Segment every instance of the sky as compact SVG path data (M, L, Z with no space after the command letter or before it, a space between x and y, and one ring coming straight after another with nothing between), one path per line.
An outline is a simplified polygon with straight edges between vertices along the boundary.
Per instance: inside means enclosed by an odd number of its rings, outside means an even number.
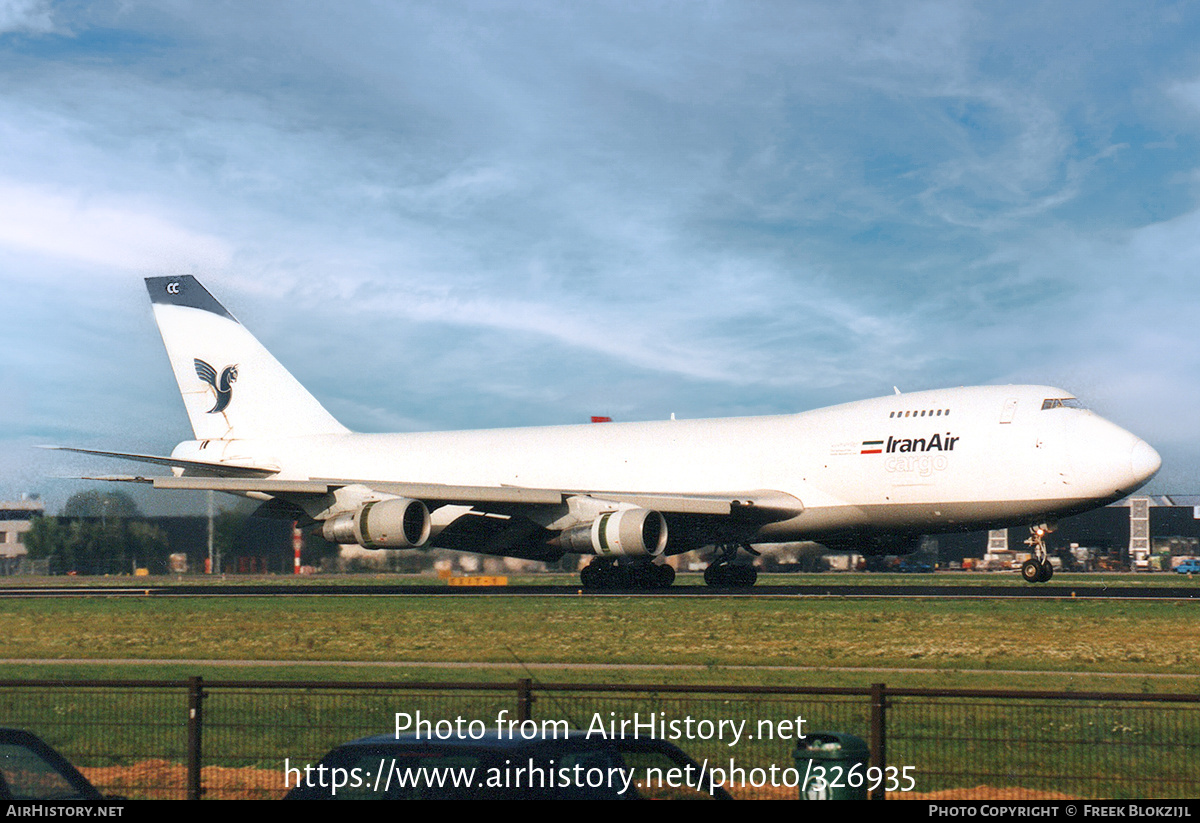
M1200 343L1200 5L1183 3L757 2L240 2L0 0L0 500L41 493L51 511L86 485L63 476L128 472L132 465L35 449L44 443L162 454L192 435L150 312L143 277L193 273L345 424L356 431L409 431L573 423L604 414L621 421L787 413L901 391L976 384L1043 383L1061 387L1158 448L1165 463L1149 492L1200 493ZM144 508L190 506L196 501L159 493Z

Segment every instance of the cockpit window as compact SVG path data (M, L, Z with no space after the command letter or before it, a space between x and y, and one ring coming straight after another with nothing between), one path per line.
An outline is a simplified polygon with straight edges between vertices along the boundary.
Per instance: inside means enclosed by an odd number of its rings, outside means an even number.
M1057 408L1072 408L1081 409L1085 408L1078 399L1071 397L1066 398L1051 398L1043 400L1042 410Z

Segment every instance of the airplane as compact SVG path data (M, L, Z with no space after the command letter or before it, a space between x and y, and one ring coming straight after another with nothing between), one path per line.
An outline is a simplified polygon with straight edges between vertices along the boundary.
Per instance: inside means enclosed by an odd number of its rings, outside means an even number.
M217 490L263 501L258 513L294 519L335 543L378 549L445 549L552 562L568 554L594 556L580 574L585 588L666 587L675 581L666 557L711 546L717 549L704 577L711 587L752 587L757 573L737 557L766 544L813 540L831 549L873 555L911 553L928 533L1029 526L1031 554L1021 573L1031 583L1051 579L1044 538L1060 518L1120 500L1145 484L1162 466L1158 453L1142 439L1088 410L1071 393L1043 385L995 385L900 393L794 414L756 417L591 424L447 432L355 433L342 426L192 275L146 278L151 304L195 437L178 444L169 456L62 447L66 450L170 467L171 475L89 478L151 484L156 489Z

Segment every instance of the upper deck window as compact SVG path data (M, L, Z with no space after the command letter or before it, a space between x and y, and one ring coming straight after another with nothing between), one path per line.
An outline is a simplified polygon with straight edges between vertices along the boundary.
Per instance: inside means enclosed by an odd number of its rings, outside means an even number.
M926 410L891 411L889 414L889 419L897 419L911 417L922 417L947 416L951 413L949 409L930 409Z
M1042 410L1057 408L1072 408L1081 409L1085 408L1078 399L1071 397L1066 398L1048 398L1043 401Z

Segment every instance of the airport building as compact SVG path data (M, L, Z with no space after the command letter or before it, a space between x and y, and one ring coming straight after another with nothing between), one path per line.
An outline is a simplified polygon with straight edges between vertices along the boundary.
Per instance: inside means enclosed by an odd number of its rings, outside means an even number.
M32 527L33 519L44 515L44 505L40 500L31 497L18 501L0 502L0 574L9 574L14 573L21 560L27 553L23 537Z
M1100 509L1063 519L1046 539L1051 559L1060 570L1100 571L1105 570L1168 571L1187 558L1200 558L1200 495L1135 496ZM1028 528L941 534L925 538L922 552L912 558L944 568L1017 569L1028 555ZM218 568L225 573L292 573L294 564L291 522L251 518L242 522L225 546ZM163 532L166 544L161 556L149 562L151 573L200 573L205 569L208 552L208 518L199 516L135 518ZM0 575L31 573L66 573L66 568L50 568L46 561L28 562L23 538L36 518L44 516L44 504L35 498L12 502L0 502ZM433 552L359 552L372 562L356 562L353 553L329 564L317 558L333 558L334 547L308 535L304 562L331 570L365 570L380 565L396 571L416 572L433 563ZM765 555L759 562L766 569L780 571L825 568L850 570L859 566L857 556L825 555L815 544L795 544ZM451 558L464 569L493 559L462 553ZM679 557L680 569L703 568L705 559L690 554ZM79 573L130 573L124 566L118 569L78 569Z
M1061 520L1055 531L1047 535L1046 540L1051 557L1056 557L1064 570L1123 570L1146 571L1169 570L1185 559L1200 556L1200 496L1196 495L1133 496L1105 507ZM944 565L978 559L984 568L1017 567L1028 554L1028 530L1023 527L990 531L936 536L940 561Z
M23 501L19 503L0 503L0 575L33 574L129 574L135 570L128 564L132 558L123 556L120 562L113 558L78 558L73 562L54 558L31 561L21 536L30 530L35 517L44 517L64 523L78 521L98 525L102 519L93 517L61 517L45 515L41 501ZM248 518L241 522L225 542L223 563L219 568L230 573L291 573L294 564L291 521ZM161 549L148 556L138 556L138 565L147 568L151 574L200 572L205 569L209 543L209 522L206 516L125 517L122 522L151 530L161 536Z

